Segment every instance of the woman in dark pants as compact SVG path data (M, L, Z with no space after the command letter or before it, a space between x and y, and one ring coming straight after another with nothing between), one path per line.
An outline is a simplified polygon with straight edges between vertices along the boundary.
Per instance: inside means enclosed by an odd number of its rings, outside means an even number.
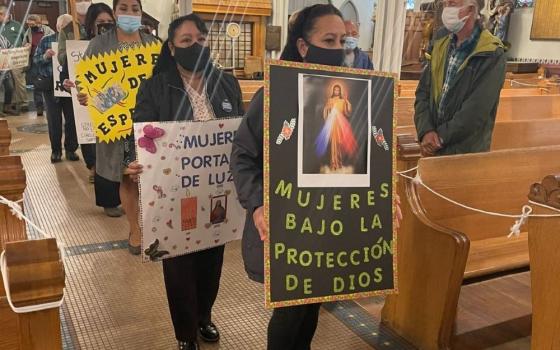
M177 19L170 24L167 41L163 44L161 55L155 68L153 77L142 83L137 96L135 111L133 117L134 122L175 121L184 121L189 120L200 121L243 115L241 90L237 81L233 76L222 72L212 65L209 48L205 45L208 31L204 23L198 16L192 14ZM211 311L218 292L223 259L224 245L206 250L164 260L163 265L164 278L169 306L179 349L198 349L197 334L205 341L214 342L219 340L219 333L211 318ZM136 161L128 166L128 174L135 182L142 168Z
M231 160L231 166L240 202L248 212L243 237L242 250L246 271L252 280L262 283L264 278L263 254L264 250L262 242L266 237L267 231L264 218L263 195L263 88L255 95L235 137ZM341 13L333 5L315 5L306 8L293 15L289 26L287 43L282 53L281 60L314 63L341 67L344 61L345 28ZM311 304L274 309L268 328L268 350L300 350L309 349L318 323L320 304Z
M90 144L81 144L81 148L86 166L91 171L90 182L94 183L96 205L103 208L106 215L110 217L119 217L123 215L122 209L119 207L121 203L119 193L119 183L110 181L96 174L95 169L96 162L95 143ZM106 31L107 28L114 28L115 22L112 9L107 5L103 3L98 3L90 5L85 16L84 28L85 32L84 40L90 40ZM71 98L62 98L65 116L68 112L74 119L74 112ZM61 75L61 78L68 78L68 65L65 61ZM67 86L69 81L65 81ZM73 84L68 85L73 86Z

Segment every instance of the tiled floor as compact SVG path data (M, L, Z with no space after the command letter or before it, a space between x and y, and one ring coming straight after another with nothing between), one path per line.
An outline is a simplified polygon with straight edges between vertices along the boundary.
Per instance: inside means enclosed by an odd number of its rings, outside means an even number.
M94 204L93 187L87 181L87 170L82 162L64 162L54 165L49 162L50 151L44 118L29 116L7 118L13 134L11 151L22 156L27 176L27 188L25 196L25 210L35 223L64 243L66 255L65 266L67 275L65 304L61 310L64 345L64 349L175 349L174 336L168 312L160 264L142 264L139 259L128 254L126 249L127 225L125 218L108 218ZM220 343L212 346L204 345L202 349L265 349L266 328L270 312L264 309L262 286L248 280L243 270L239 242L227 245L220 292L213 315L223 335ZM413 349L406 342L379 324L379 314L383 301L381 297L359 302L342 302L325 305L321 312L320 321L313 345L314 349L358 350L365 349ZM486 348L494 350L530 349L530 338L524 337ZM468 286L462 292L459 310L473 309L471 303L477 301L475 289ZM507 316L520 317L520 323L523 327L527 310L522 307L511 311ZM459 317L459 330L476 333L476 325L464 321ZM525 283L529 275L516 278L516 283ZM497 285L490 281L487 288L492 289ZM31 230L30 236L37 236Z
M148 263L144 264L127 252L124 240L127 236L127 224L124 218L108 218L94 204L93 186L87 183L87 172L82 162L64 162L54 165L49 162L50 151L44 118L27 117L8 117L13 134L12 152L21 154L27 176L27 187L24 206L31 219L48 233L54 235L64 244L66 253L65 266L67 275L65 305L61 311L65 349L175 349L175 342L167 307L160 264ZM264 309L264 303L262 286L248 280L243 269L240 253L240 246L238 242L227 245L220 292L214 311L214 320L220 327L222 338L219 344L202 347L206 349L265 349L266 328L270 312ZM322 309L319 327L314 342L314 349L371 349L372 347L349 329L335 314ZM37 236L31 229L30 236Z

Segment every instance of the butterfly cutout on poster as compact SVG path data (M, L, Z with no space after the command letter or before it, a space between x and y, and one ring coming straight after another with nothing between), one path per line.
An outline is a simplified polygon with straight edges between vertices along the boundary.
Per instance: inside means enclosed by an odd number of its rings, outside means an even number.
M382 148L386 151L389 151L389 146L384 136L382 128L378 129L374 125L372 128L374 138L378 146Z
M159 244L159 240L157 239L143 252L149 257L151 261L156 261L164 256L169 254L169 252L167 251L158 251Z
M284 121L283 124L282 130L277 139L276 142L277 145L281 145L284 141L286 141L290 139L292 135L296 125L296 119L292 118L290 122Z
M155 154L157 150L157 147L155 141L158 138L162 137L166 133L163 129L156 127L151 126L153 125L146 125L143 129L144 135L138 141L138 146L144 149L150 153Z

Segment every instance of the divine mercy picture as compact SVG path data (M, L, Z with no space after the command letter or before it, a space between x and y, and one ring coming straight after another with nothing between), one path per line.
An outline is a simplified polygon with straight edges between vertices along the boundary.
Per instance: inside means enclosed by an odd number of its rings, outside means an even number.
M298 142L300 146L300 151L298 155L298 186L303 187L330 187L341 186L366 187L370 185L370 158L369 153L371 142L369 130L371 130L371 80L303 74L299 74L299 106L300 122L298 126Z

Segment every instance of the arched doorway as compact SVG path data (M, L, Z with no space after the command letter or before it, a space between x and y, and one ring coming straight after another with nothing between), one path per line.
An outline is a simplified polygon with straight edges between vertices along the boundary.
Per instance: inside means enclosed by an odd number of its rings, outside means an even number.
M357 9L353 2L351 0L347 0L340 8L340 10L345 20L349 20L357 24L359 24L359 17Z

